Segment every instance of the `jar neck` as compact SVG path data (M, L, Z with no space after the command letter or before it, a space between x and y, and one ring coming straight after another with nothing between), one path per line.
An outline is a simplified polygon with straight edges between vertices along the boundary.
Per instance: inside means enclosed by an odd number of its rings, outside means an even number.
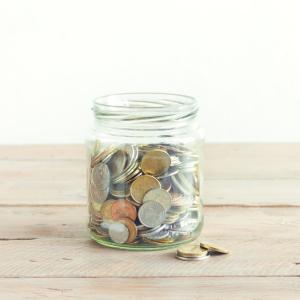
M132 138L142 140L156 139L161 141L167 139L174 139L178 140L187 138L194 134L199 127L198 112L199 108L197 99L187 96L173 94L151 93L131 93L129 94L117 94L96 98L93 103L94 121L96 133L101 133L101 136L115 138L125 139Z

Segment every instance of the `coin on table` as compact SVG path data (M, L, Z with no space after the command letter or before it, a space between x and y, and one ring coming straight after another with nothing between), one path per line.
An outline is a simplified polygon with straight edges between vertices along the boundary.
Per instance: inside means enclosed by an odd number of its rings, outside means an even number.
M112 179L120 175L125 168L127 159L127 155L125 151L121 150L117 150L119 151L115 152L108 163L108 165Z
M155 177L148 175L143 175L136 178L131 185L130 190L131 195L134 200L138 203L142 203L142 201L146 193L150 190L156 188L161 188L160 183Z
M177 249L177 255L185 257L201 257L207 255L208 251L206 250L201 249L199 245L191 244L190 245L186 245L182 246Z
M137 228L135 224L131 219L127 218L123 218L119 220L119 222L125 225L129 231L129 236L126 242L129 243L133 243L135 240L137 236Z
M209 255L205 255L200 257L183 257L185 256L176 255L175 257L180 260L187 261L198 261L203 260L209 258Z
M122 223L118 222L114 223L112 223L109 227L108 234L109 232L109 236L113 242L120 244L126 243L129 237L129 231L126 225Z
M114 201L114 202L111 207L111 211L112 219L114 220L118 220L122 218L128 218L132 220L133 221L135 221L137 216L137 212L136 207L127 200L125 199L121 199Z
M111 220L112 218L112 204L117 200L115 200L109 199L111 200L106 200L103 204L101 208L101 214L103 219L106 219Z
M159 188L154 188L156 189L151 189L151 190L147 192L143 198L143 203L147 202L148 201L156 201L163 205L166 211L167 210L171 207L172 196L166 190Z
M144 155L141 161L141 168L144 173L149 175L158 176L163 174L167 172L171 164L171 159L169 155L166 151L156 149L148 152Z
M165 218L166 212L166 211L163 205L156 201L146 201L140 208L138 214L139 219L142 224L147 227L151 228L156 227L162 224Z
M213 244L204 242L201 242L200 245L201 248L208 250L208 252L216 253L221 254L227 254L230 252L226 249Z
M109 187L110 181L110 173L109 169L107 165L103 163L101 163L97 165L92 169L92 174L91 183L95 186L100 190L105 190Z
M99 153L93 156L91 160L91 166L92 168L96 166L98 163L103 162L108 162L113 155L117 150L116 147L112 146L110 146Z

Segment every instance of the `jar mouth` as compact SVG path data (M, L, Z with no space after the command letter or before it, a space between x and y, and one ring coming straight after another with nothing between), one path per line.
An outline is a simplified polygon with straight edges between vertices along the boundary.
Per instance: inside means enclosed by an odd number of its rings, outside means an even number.
M139 137L149 137L153 136L162 137L168 137L184 135L195 127L199 108L198 101L193 97L184 95L167 93L151 93L138 92L134 93L125 93L113 94L99 97L94 100L92 109L94 113L96 128L111 135L130 137L130 136Z

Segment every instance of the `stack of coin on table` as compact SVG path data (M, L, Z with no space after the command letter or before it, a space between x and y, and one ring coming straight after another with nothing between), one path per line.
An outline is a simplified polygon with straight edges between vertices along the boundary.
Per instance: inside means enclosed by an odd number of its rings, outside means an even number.
M91 156L88 185L89 195L89 210L90 214L89 227L100 239L105 239L117 244L149 244L156 245L171 244L176 241L182 241L192 239L195 231L199 228L202 218L199 184L199 164L198 157L185 147L178 145L163 144L127 145L111 146L98 150Z
M182 246L177 249L176 258L181 260L188 261L194 261L203 260L208 258L211 256L216 255L227 254L230 252L226 249L210 243L200 243L200 245L196 244L190 244Z

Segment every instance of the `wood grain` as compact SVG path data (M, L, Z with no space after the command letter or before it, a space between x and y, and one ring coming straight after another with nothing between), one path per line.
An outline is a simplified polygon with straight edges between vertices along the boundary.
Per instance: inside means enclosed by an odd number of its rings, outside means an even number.
M85 151L83 145L0 146L0 299L73 299L176 299L252 299L300 299L300 144L206 144L205 149L205 162L206 178L204 194L206 204L205 213L205 224L201 239L217 243L229 249L231 255L212 257L205 261L185 262L174 259L175 250L156 252L134 252L114 250L102 247L89 239L86 225L87 215L85 189Z
M26 279L22 278L12 279L0 279L0 294L3 299L17 300L26 299L31 300L50 299L83 299L87 300L94 299L98 299L113 300L117 299L128 300L138 300L167 299L178 300L187 299L192 300L196 299L215 300L225 299L238 300L275 300L279 299L298 300L300 292L299 278L251 278L195 277L186 278L178 277L176 278L142 278L138 279L134 278L82 278L78 279L72 278L57 279L53 278L41 279Z
M204 148L206 179L300 179L300 144L205 144ZM26 145L14 146L0 146L0 160L18 161L23 160L29 161L54 160L66 161L75 160L85 161L85 151L83 145L34 145L30 146Z
M292 146L282 145L236 145L207 145L205 149L207 158L206 164L207 174L204 189L204 197L206 205L233 205L274 206L279 205L300 206L300 179L297 174L300 169L297 158L298 144ZM86 203L85 180L86 168L84 158L84 146L54 146L0 146L0 205L77 205ZM273 157L266 159L256 153L265 153L268 149L277 155L281 155L283 160L280 164L273 162L278 169L274 170L272 163ZM223 159L221 153L226 153L226 159ZM292 157L288 156L288 152L294 153ZM66 155L70 152L70 158ZM273 171L270 175L270 167Z
M215 242L230 249L231 254L227 256L212 257L208 260L194 263L178 261L174 257L174 249L160 252L145 252L135 253L104 248L89 240L85 226L86 212L85 207L28 207L20 209L16 207L1 207L1 213L2 217L0 225L0 277L144 277L195 276L300 276L299 252L300 246L299 234L300 230L300 208L221 208L209 208L205 210L206 220L205 227L201 239Z

